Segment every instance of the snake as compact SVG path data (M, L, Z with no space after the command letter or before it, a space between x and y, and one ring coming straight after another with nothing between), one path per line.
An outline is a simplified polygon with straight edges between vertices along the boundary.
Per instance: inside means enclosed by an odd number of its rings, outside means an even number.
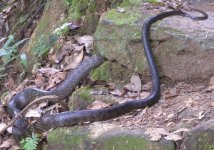
M23 137L33 130L29 129L32 128L39 129L44 131L60 127L65 127L83 124L87 122L91 122L104 121L115 118L130 112L137 109L142 109L146 107L149 107L157 103L160 97L160 82L158 70L154 59L152 51L152 47L150 43L150 29L152 24L164 18L172 16L179 16L188 17L194 20L204 20L208 18L208 16L205 12L197 11L203 15L197 16L193 16L186 13L180 10L171 10L154 15L150 17L144 21L141 34L141 38L150 73L151 75L152 85L151 90L149 96L143 99L137 100L129 100L121 104L116 104L110 107L99 109L91 109L61 112L56 114L48 115L44 115L39 118L33 125L29 125L26 118L21 115L15 122L12 129L12 134L17 140ZM94 69L104 63L107 59L99 54L95 54L88 58L84 60L73 70L69 72L65 80L56 87L49 90L43 90L36 88L27 88L13 96L9 102L7 108L8 112L11 117L18 115L20 111L32 101L39 97L50 95L56 95L61 101L67 97L72 94L76 87L81 81L84 77Z

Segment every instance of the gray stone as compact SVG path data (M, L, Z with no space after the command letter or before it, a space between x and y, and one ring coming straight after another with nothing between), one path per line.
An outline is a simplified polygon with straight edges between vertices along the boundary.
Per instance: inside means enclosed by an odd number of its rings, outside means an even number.
M192 131L185 137L184 142L184 149L189 150L213 150L214 148L214 120L209 120L209 121L202 123L192 129Z
M48 134L48 146L45 148L48 150L56 150L60 149L67 150L110 150L114 149L117 150L150 150L148 149L155 150L174 150L175 148L174 142L165 140L161 140L160 142L154 142L150 141L148 137L144 135L143 129L129 129L106 123L97 123L89 126L85 126L68 128L62 128L56 129L52 131Z
M207 79L213 75L214 75L214 63L213 59L214 57L214 31L211 26L214 22L214 13L209 11L209 19L205 21L194 21L188 18L178 16L170 17L162 20L152 26L151 32L151 36L154 56L158 66L161 76L164 76L176 81L190 79ZM144 75L148 75L148 69L146 59L144 55L141 39L141 30L144 20L156 12L141 9L143 8L139 3L126 6L125 7L122 2L121 6L126 10L124 13L119 12L115 9L111 9L106 13L102 15L100 22L94 35L95 39L95 47L96 51L111 60L115 60L129 69Z

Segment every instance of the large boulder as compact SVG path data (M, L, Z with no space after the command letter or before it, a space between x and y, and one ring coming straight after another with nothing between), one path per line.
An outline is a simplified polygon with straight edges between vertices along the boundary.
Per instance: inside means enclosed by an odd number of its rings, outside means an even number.
M150 141L148 137L144 133L142 129L128 129L123 127L119 127L113 124L105 123L99 124L101 123L97 123L89 126L84 126L68 128L61 128L54 130L49 133L47 138L48 142L47 150L56 150L60 149L67 150L89 150L93 149L106 150L113 150L111 149L120 150L150 150L148 149L157 150L174 150L175 146L174 142L165 140L164 139L159 142L154 142Z
M153 25L151 31L151 41L152 43L154 56L161 76L167 77L176 81L190 79L206 79L213 75L214 75L214 42L213 44L214 36L214 32L211 28L211 26L214 22L213 18L214 12L208 12L209 15L209 19L205 21L194 21L189 18L178 16L169 17L158 22ZM120 64L127 67L127 68L140 74L147 75L148 73L148 69L146 59L143 50L141 39L141 30L144 20L153 15L160 13L158 10L147 10L141 5L141 1L134 2L129 0L129 4L125 0L119 7L124 9L125 11L118 10L117 8L108 10L105 14L102 15L100 22L94 35L95 39L95 50L110 60L115 60Z
M213 119L206 122L204 122L193 128L191 132L185 137L184 144L184 149L189 150L210 150L214 149L214 140L213 142L214 136L214 121Z

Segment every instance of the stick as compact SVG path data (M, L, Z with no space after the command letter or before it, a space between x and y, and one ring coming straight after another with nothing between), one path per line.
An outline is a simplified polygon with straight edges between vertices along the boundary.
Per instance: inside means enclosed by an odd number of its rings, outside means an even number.
M53 100L56 101L54 100L58 101L58 96L52 95L48 96L44 96L37 98L31 102L21 111L7 124L4 128L0 129L0 134L2 134L6 129L14 124L16 120L24 114L29 108L35 104L43 102L52 100L53 102Z

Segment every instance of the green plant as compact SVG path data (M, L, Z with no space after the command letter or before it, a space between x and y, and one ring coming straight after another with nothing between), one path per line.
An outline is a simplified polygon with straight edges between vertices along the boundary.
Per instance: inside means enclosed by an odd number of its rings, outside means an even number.
M38 136L35 134L33 132L31 137L27 137L24 139L22 139L20 143L21 143L22 147L22 149L27 150L36 150L39 140Z
M20 57L20 61L26 68L27 66L27 60L26 55L27 54L23 53L20 55L18 55L18 51L17 49L20 44L24 43L27 39L24 39L19 41L15 43L14 36L15 35L9 35L7 40L2 47L1 49L0 47L0 56L3 63L4 64L0 67L4 67L9 63L14 60L18 57ZM1 40L0 38L0 43L1 43L7 38L2 38Z

